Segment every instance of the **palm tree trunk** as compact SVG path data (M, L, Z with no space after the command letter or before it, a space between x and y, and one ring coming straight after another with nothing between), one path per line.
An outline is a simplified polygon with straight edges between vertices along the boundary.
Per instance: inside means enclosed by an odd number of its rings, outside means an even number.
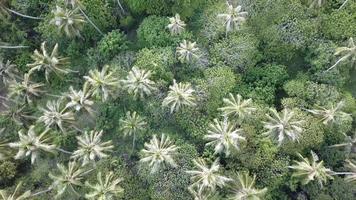
M102 31L92 22L82 9L78 6L78 7L80 11L83 15L94 28L102 35L104 35Z
M27 18L32 19L40 20L44 18L39 17L35 17L23 14L20 13L11 9L7 8L5 8L6 10L16 15Z
M350 55L349 53L348 55L346 55L341 58L332 66L328 69L325 71L329 71L335 67L341 62L351 56Z
M34 193L30 196L32 197L36 196L49 192L54 188L52 186L47 189L42 191L36 192L38 193Z
M135 146L136 135L134 132L133 137L132 150L131 154L133 154Z
M346 4L348 1L349 0L345 0L343 4L340 6L338 10L342 9Z

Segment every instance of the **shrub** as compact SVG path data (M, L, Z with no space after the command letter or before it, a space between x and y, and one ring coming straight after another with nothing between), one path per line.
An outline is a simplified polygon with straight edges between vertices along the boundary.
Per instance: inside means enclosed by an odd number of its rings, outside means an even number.
M123 51L128 49L128 42L125 34L117 30L114 30L105 35L100 41L98 45L98 49L100 54L107 60L109 60L113 58L114 56Z

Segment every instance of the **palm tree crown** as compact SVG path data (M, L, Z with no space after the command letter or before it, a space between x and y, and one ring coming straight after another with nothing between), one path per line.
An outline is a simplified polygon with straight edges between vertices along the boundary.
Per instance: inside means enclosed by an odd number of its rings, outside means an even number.
M227 156L230 155L230 149L233 148L239 150L240 142L240 141L244 140L245 142L245 137L241 136L242 130L243 129L239 129L235 128L235 125L231 123L226 119L223 121L219 121L216 119L214 119L214 123L210 123L209 126L208 133L209 134L204 136L204 138L211 141L205 145L210 145L215 146L215 153L218 154L224 152Z
M116 178L113 172L109 172L109 173L105 175L105 179L102 178L102 175L100 171L97 175L97 180L99 181L95 184L91 184L87 181L86 184L92 191L84 196L88 199L99 200L110 200L115 199L118 195L124 191L125 190L118 185L122 180L121 178Z
M131 71L129 73L125 80L120 80L123 84L124 89L127 89L129 93L134 95L135 97L140 96L140 98L144 98L145 95L150 95L155 88L154 86L154 82L150 80L151 72L152 71L141 70L136 67L133 67Z
M153 138L149 141L151 142L143 144L146 148L141 151L142 153L142 157L140 161L144 163L148 162L150 167L152 168L151 173L153 173L157 171L160 167L162 165L166 163L173 167L176 167L176 164L173 158L173 156L177 153L178 147L170 140L168 136L166 137L163 133L161 137L159 140L156 135L153 135Z
M312 151L311 152L311 159L305 158L300 154L297 155L303 160L301 161L294 161L295 163L296 164L288 167L294 170L292 177L296 177L300 179L302 184L304 185L309 183L310 181L317 180L321 186L325 183L326 183L328 179L332 179L334 178L330 175L333 175L334 172L329 169L325 167L323 161L318 162L319 160L318 156Z
M57 188L57 193L56 197L57 197L61 195L65 192L69 190L77 194L75 188L76 187L81 186L83 185L82 180L84 179L84 175L90 171L87 171L74 161L75 162L69 162L67 167L62 164L57 164L57 167L59 171L59 175L55 175L51 173L49 175L50 178L54 181L52 185Z
M348 182L356 182L356 164L350 160L346 160L346 167L352 172L350 172L345 176L345 180Z
M342 111L343 105L344 107L344 102L342 101L340 101L336 106L332 105L329 108L319 107L319 109L306 110L309 111L311 113L321 117L322 122L326 125L327 124L333 123L338 121L338 119L341 119L347 116L349 116L350 115Z
M191 42L186 40L182 40L184 41L180 43L176 50L177 55L179 60L184 63L185 62L189 63L190 62L194 60L199 58L198 51L199 53L199 49L200 48L196 47L196 42Z
M225 20L224 24L226 28L226 33L230 32L231 31L239 29L240 25L247 20L246 19L246 18L248 14L249 13L241 11L242 9L241 5L234 8L233 5L232 5L227 2L227 13L222 14L218 14L218 18L221 18Z
M240 118L243 119L247 116L252 115L250 114L256 110L256 109L252 104L252 99L250 99L244 100L240 94L237 94L235 97L233 94L229 93L229 98L224 98L223 101L225 105L224 107L217 109L223 112L223 115L228 116L235 116Z
M79 13L79 8L71 9L64 8L64 9L57 5L55 10L51 11L54 15L54 17L51 21L51 23L57 26L59 31L63 33L63 32L69 37L81 36L80 32L82 29L85 22L85 21L84 17L80 14Z
M15 81L17 80L12 80L9 84L8 91L9 89L8 97L11 99L24 101L28 103L32 103L32 98L35 97L39 97L42 93L46 92L40 89L45 85L41 83L31 83L29 79L29 74L24 74L24 80L20 82Z
M111 140L106 142L101 142L101 138L103 134L103 130L100 131L92 131L88 134L87 130L82 136L77 136L78 143L79 147L78 150L74 151L72 157L74 159L78 159L82 161L83 166L96 159L97 158L101 159L109 156L105 152L110 152L114 147L112 144Z
M31 154L31 164L33 164L38 156L39 156L40 151L44 151L54 153L56 148L56 146L52 144L49 143L49 138L47 137L49 130L50 129L47 129L39 134L37 134L35 130L35 126L31 125L26 135L22 129L18 133L20 141L19 142L9 143L10 148L18 148L18 152L15 156L15 159L20 159L26 156L30 156Z
M287 109L284 109L280 115L275 109L270 109L272 115L267 115L269 121L268 122L264 122L264 128L268 129L268 131L264 133L263 134L263 135L267 135L274 139L277 139L279 147L284 141L288 140L295 141L299 139L300 134L303 130L301 126L303 122L304 121L296 121L294 118L294 112Z
M8 194L7 191L3 190L0 190L0 196L2 200L23 200L27 199L31 196L31 192L32 191L28 190L24 193L20 195L17 195L17 191L18 191L22 184L22 182L21 182L19 183L18 183L13 193L12 194Z
M122 130L125 136L131 136L131 135L143 130L147 124L144 120L145 120L145 118L140 116L140 115L135 112L132 112L128 111L125 118L120 119L121 126L121 130Z
M231 179L220 175L219 174L218 172L220 167L219 162L218 160L215 160L209 168L206 163L204 159L200 158L196 160L193 160L194 164L197 169L195 170L191 170L187 171L187 173L192 175L190 180L194 182L193 183L190 187L190 188L195 187L199 187L198 191L202 191L205 189L210 189L211 191L215 191L216 187L220 187L225 186L226 182L231 181Z
M336 48L335 54L333 54L337 56L341 55L342 57L332 66L326 71L328 71L332 69L338 65L340 63L348 59L352 60L351 61L351 65L353 66L355 64L356 60L356 46L353 40L353 38L351 38L350 37L349 42L347 47L340 47Z
M72 71L68 70L70 69L65 69L69 63L68 58L64 57L60 57L58 54L58 44L55 45L53 49L51 54L48 54L48 53L46 49L46 42L41 43L41 53L37 50L35 50L33 55L32 56L33 61L34 59L34 63L26 65L31 68L29 72L31 74L34 70L41 71L39 70L44 70L45 71L45 75L46 81L49 81L49 76L51 72L53 72L58 76L60 76L60 74L66 74Z
M3 62L2 58L1 60L0 58L0 82L1 82L5 85L7 85L7 83L15 79L16 75L18 72L18 71L15 64L10 64L12 63L8 60L7 62Z
M238 173L237 178L238 179L234 181L233 195L231 195L229 199L234 200L262 200L264 196L267 191L267 188L259 189L255 188L255 184L256 176L255 174L252 178L248 173L244 172L246 173Z
M167 27L170 31L172 35L174 35L182 33L184 31L186 24L180 19L180 15L176 13L174 17L170 17L169 20L170 22Z
M194 95L195 91L191 86L189 83L181 83L177 84L175 80L173 80L173 85L169 86L170 91L169 91L167 96L163 101L162 105L166 107L170 105L170 112L173 113L174 111L178 111L181 107L186 106L195 106L196 97Z
M84 76L84 77L91 88L91 90L93 93L93 95L96 95L102 98L102 101L106 101L111 93L112 93L114 89L118 87L118 79L114 76L114 72L113 71L109 71L109 66L105 65L101 71L98 71L97 69L89 71L89 76Z
M46 108L38 108L43 112L42 116L40 116L38 120L39 122L43 122L47 128L58 128L63 132L65 132L65 127L63 126L69 125L73 125L75 122L74 114L70 111L68 111L67 107L64 107L62 100L63 99L59 99L56 101L48 101L46 105Z
M352 154L356 154L356 132L353 137L353 139L351 136L347 135L344 133L345 138L345 142L343 143L333 145L330 147L344 147L345 149L346 154L348 155Z
M91 99L91 94L89 90L88 84L84 84L83 90L78 91L74 90L72 86L68 89L71 91L67 94L67 97L71 100L67 103L66 107L70 108L74 108L75 111L79 112L83 110L87 111L89 114L93 115L94 113L94 111L92 107L94 103Z

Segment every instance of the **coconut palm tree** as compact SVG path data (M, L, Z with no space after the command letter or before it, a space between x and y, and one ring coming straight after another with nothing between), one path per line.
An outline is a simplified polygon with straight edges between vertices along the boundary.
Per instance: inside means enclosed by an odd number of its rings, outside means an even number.
M84 186L82 182L84 178L84 176L92 170L86 170L77 163L74 160L73 162L69 162L67 167L62 164L57 164L57 167L59 171L59 174L57 175L50 173L49 176L53 181L52 187L56 189L57 191L56 197L58 197L68 191L77 194L79 197L79 195L76 191L76 187Z
M255 185L256 175L253 175L253 177L250 176L249 173L243 172L245 173L238 173L237 176L237 180L234 181L233 193L229 198L229 199L234 200L262 200L267 191L267 188L259 189L255 188Z
M346 177L345 175L345 180L348 182L356 182L356 164L350 160L346 160L346 167L352 172L347 173Z
M303 129L301 126L303 124L303 120L297 121L294 116L294 112L287 109L284 109L280 115L275 109L270 109L272 115L267 114L268 122L264 122L264 128L268 129L268 131L264 133L263 134L263 135L267 135L273 139L276 139L278 142L278 146L279 146L284 142L287 140L293 141L298 141L298 139Z
M7 147L8 147L8 144L5 142L7 141L0 138L0 161L3 160L4 160L9 157L9 151ZM5 130L5 128L1 128L0 131L0 137L1 135Z
M338 119L341 119L350 115L342 111L342 109L344 106L344 102L342 101L340 101L336 106L332 105L328 108L322 107L319 106L317 109L307 110L309 112L320 117L323 123L323 124L327 125L326 124L334 123L338 121Z
M15 81L17 80L13 80L9 82L8 93L8 98L12 99L16 101L23 101L27 103L32 103L32 99L36 97L40 97L45 91L40 89L45 85L41 83L31 83L29 79L29 74L24 74L24 80L20 82Z
M208 134L203 137L211 142L206 143L207 146L212 145L210 146L215 146L215 154L219 154L224 152L228 157L230 154L230 148L234 148L238 150L240 149L240 142L246 140L245 137L241 136L242 130L243 129L237 129L235 125L231 123L230 123L226 117L224 121L219 121L216 119L214 119L214 123L209 124Z
M83 166L91 162L95 162L96 157L97 158L101 159L110 156L106 153L111 151L114 147L112 144L111 140L106 142L102 142L101 140L102 134L103 136L103 131L96 131L92 130L89 134L86 130L82 136L78 136L76 137L78 141L78 150L74 151L72 156L71 157L71 158L80 160L81 161Z
M74 113L68 110L68 108L64 106L63 101L61 98L56 101L48 101L46 105L46 108L38 108L43 112L42 116L40 116L38 120L39 122L43 122L45 124L46 128L58 128L63 132L65 132L65 126L72 125L74 125L75 121Z
M210 189L206 189L200 190L200 189L198 185L193 185L189 187L188 188L189 192L191 193L194 198L194 200L209 200L209 198L213 195L213 191L208 190Z
M140 152L142 152L142 156L141 157L140 162L144 163L148 162L149 163L149 167L151 167L151 173L153 173L157 171L163 164L167 164L172 167L176 167L176 164L173 158L173 156L177 153L178 147L175 145L173 143L169 138L169 137L162 134L160 139L157 139L157 135L153 135L153 137L150 141L150 142L144 144L145 148Z
M242 23L246 21L246 18L248 14L248 12L241 11L242 9L241 5L234 8L232 4L229 4L227 1L227 12L223 14L218 14L218 18L222 18L224 20L224 24L226 28L226 34L231 31L239 29Z
M152 91L156 89L154 86L155 82L151 81L150 79L151 75L151 71L141 70L134 66L127 76L125 80L120 80L123 84L123 88L127 90L129 94L133 94L135 98L139 95L140 98L144 98L145 94L146 95L148 96L152 94Z
M147 124L144 120L145 120L145 118L140 116L140 115L135 112L132 112L128 111L125 118L121 118L120 121L121 126L120 130L123 131L124 135L125 136L129 136L133 135L133 142L132 149L134 149L135 141L136 137L136 133L137 133L144 130Z
M215 160L210 167L206 164L205 160L201 158L199 158L193 160L196 169L187 171L187 173L192 175L190 180L194 183L188 188L198 187L200 192L204 190L205 189L210 189L210 191L215 191L216 187L222 187L227 183L225 182L231 181L231 179L224 176L219 175L218 171L220 167L219 162L218 160Z
M32 116L33 112L30 108L29 110L29 106L25 104L18 104L18 102L14 101L16 102L9 102L3 103L3 105L5 108L5 110L0 113L1 116L3 116L8 119L11 119L11 121L16 123L17 125L21 126L25 126L32 120L38 119L36 117Z
M17 195L17 193L20 188L22 184L22 182L19 182L16 187L13 193L12 194L8 194L8 192L4 190L0 190L0 196L2 200L23 200L27 199L31 196L31 192L32 191L28 190L20 195Z
M252 114L256 109L252 104L252 99L250 99L244 100L240 94L237 94L235 97L233 94L229 93L229 98L223 98L224 106L224 107L217 109L221 111L222 111L224 116L233 116L243 119L248 116Z
M102 178L102 173L98 171L97 178L98 182L94 184L89 184L91 183L87 182L84 184L89 187L92 191L84 196L86 197L84 198L95 200L111 200L116 198L119 194L123 193L124 189L123 188L119 186L119 184L123 179L115 177L114 173L110 172L105 175L105 179Z
M326 183L328 179L333 179L332 175L335 173L329 169L325 167L323 161L318 162L319 160L318 156L312 151L311 152L311 158L305 158L300 154L297 155L303 160L301 161L294 161L295 163L296 164L288 167L294 170L294 172L291 177L296 177L300 180L303 185L308 184L310 181L317 180L321 186L325 183Z
M54 18L52 19L50 23L56 25L59 31L59 32L63 33L67 36L71 38L76 36L81 37L80 32L84 26L85 20L83 16L79 11L80 11L78 6L74 9L61 8L61 7L57 5L55 10L52 10L53 15L54 13Z
M14 15L20 16L25 18L34 19L43 19L39 17L35 17L23 14L11 9L8 7L9 3L9 0L0 0L0 19L4 19L8 17L9 15L9 13L16 14Z
M18 71L15 64L10 64L12 63L8 60L7 62L3 62L3 59L0 58L0 82L1 82L5 85L9 84L7 83L15 79L17 76Z
M325 2L324 0L312 0L312 1L309 8L321 8L322 6Z
M78 91L74 90L72 86L70 86L69 90L70 92L66 95L69 99L70 100L67 104L66 107L70 108L74 108L74 110L78 112L83 111L83 110L87 112L91 115L93 116L94 114L93 106L94 102L91 100L91 96L92 94L90 93L89 86L86 82L83 87L83 89Z
M84 7L82 3L78 0L65 0L65 4L71 6L73 10L74 9L79 9L79 10L81 13L90 24L102 35L104 35L102 31L94 24L92 20L90 20L90 19L84 11ZM121 6L121 4L118 5Z
M40 152L43 151L54 153L56 148L56 146L50 143L48 135L49 129L47 129L39 133L35 130L35 125L31 125L26 135L24 132L24 130L20 130L18 133L20 141L7 144L12 148L18 148L18 152L15 156L14 158L17 159L21 159L28 156L31 156L31 164L34 164L35 161L38 157Z
M84 77L89 85L93 94L98 96L102 98L102 101L106 101L108 99L109 95L113 93L113 90L117 88L119 83L118 79L115 76L113 71L109 71L109 66L105 65L101 71L98 71L97 69L89 71L89 76L84 76Z
M345 142L343 143L338 144L330 146L333 147L344 147L345 149L346 154L349 156L351 154L356 154L356 132L353 137L349 136L344 133L345 138Z
M335 67L340 63L345 61L349 59L351 62L351 66L353 66L355 65L356 57L356 46L353 40L353 38L351 38L350 37L349 42L347 47L340 47L336 48L334 55L337 56L341 55L342 56L334 65L327 69L327 71L329 71Z
M46 49L46 42L41 43L41 53L37 50L35 50L33 55L32 58L34 61L34 63L26 65L31 68L29 71L30 75L33 71L38 70L36 71L44 70L45 72L45 76L47 83L49 80L49 76L51 72L55 73L58 77L61 74L66 74L72 71L68 69L65 68L68 66L69 62L69 58L59 56L58 53L58 44L55 45L53 49L51 54L49 55Z
M186 40L182 40L184 41L180 43L176 50L176 52L178 56L178 60L185 64L185 62L189 63L199 58L198 52L199 54L199 49L200 48L196 47L196 42L191 42Z
M174 111L178 111L181 107L186 106L194 106L196 105L195 100L196 102L196 98L194 94L195 90L191 87L190 83L178 83L178 85L174 79L173 81L173 85L169 86L170 91L169 91L167 96L163 101L162 105L165 107L170 106L170 112L173 113Z
M167 27L170 31L172 35L177 35L183 32L185 28L186 25L185 22L180 19L180 15L176 13L174 17L170 17L169 20L170 22Z

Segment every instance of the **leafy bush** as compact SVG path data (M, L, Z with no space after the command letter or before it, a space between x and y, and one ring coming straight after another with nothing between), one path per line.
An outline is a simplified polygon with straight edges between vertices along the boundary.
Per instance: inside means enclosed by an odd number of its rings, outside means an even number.
M114 56L123 51L128 49L128 42L125 34L117 30L115 30L110 32L101 39L98 45L98 49L100 54L107 60L109 60L113 58Z

